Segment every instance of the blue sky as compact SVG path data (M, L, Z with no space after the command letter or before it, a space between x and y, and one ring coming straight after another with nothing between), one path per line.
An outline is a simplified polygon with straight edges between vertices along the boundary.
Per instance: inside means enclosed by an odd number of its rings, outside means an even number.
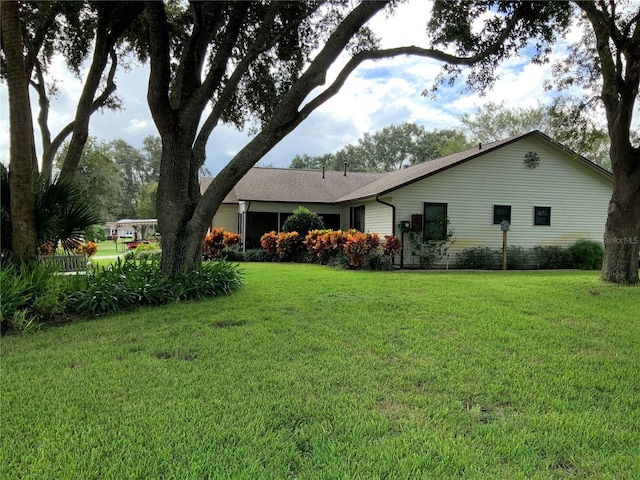
M301 125L263 158L259 164L287 167L296 154L313 156L337 151L345 145L356 142L365 132L372 132L390 125L408 121L420 124L430 130L459 126L458 117L488 102L505 102L512 107L527 107L549 102L552 93L544 91L543 80L551 78L551 65L532 65L525 56L508 59L498 70L499 81L484 97L465 91L461 80L452 88L442 88L435 99L423 96L422 92L430 87L441 66L437 61L421 58L400 57L392 59L366 63L353 73L340 92L317 110ZM119 137L139 149L146 135L157 135L146 101L148 66L137 66L126 72L121 70L116 77L117 93L123 100L124 107L122 111L98 113L91 118L90 134L100 140L110 141ZM388 18L382 15L372 20L371 27L382 37L382 47L409 45L428 46L424 32L428 14L428 3L423 0L411 0L406 4L400 5L396 13ZM62 79L58 84L60 95L52 101L50 121L54 134L73 118L75 105L83 84L66 72L62 58L50 70ZM215 175L250 139L249 134L227 126L219 126L209 138L206 167ZM7 164L9 147L6 84L2 83L0 89L0 160ZM556 58L564 54L562 47L567 42L560 42L552 56ZM347 61L344 56L333 69L333 75ZM578 33L574 31L568 40L576 40ZM35 141L39 143L39 131Z

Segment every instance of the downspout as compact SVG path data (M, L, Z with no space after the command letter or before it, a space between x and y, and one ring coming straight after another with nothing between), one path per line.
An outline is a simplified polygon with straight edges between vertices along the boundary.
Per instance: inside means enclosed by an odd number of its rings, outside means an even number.
M244 238L243 245L243 252L247 251L246 250L246 245L247 227L247 223L248 213L251 205L251 201L248 201L247 204L243 217L243 234Z
M395 238L396 234L396 206L387 202L380 200L379 195L376 195L375 201L382 204L392 208L392 234ZM404 245L400 253L400 269L404 268ZM392 263L394 261L392 258Z
M396 206L387 202L380 200L379 195L376 195L376 199L375 197L376 202L383 204L392 208L392 235L395 236L396 234Z

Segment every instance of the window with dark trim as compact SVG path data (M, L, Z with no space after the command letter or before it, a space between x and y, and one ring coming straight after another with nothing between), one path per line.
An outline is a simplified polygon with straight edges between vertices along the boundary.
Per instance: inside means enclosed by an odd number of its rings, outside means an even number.
M423 234L425 240L445 240L447 236L448 221L447 220L447 203L424 203L424 227Z
M365 206L364 205L357 207L350 207L350 228L355 229L361 232L365 232Z
M494 205L493 218L493 224L499 224L503 221L506 220L511 223L511 205Z
M534 225L539 226L550 226L551 222L551 207L534 207Z

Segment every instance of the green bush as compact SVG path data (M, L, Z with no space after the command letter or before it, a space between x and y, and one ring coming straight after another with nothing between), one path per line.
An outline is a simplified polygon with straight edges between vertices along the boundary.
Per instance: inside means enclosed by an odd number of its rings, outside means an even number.
M284 232L298 232L303 239L311 230L321 230L325 228L322 218L317 214L304 207L300 206L285 221L282 228Z
M65 278L57 276L55 268L48 264L33 262L23 264L6 261L0 270L0 285L2 285L2 298L0 302L0 327L2 331L12 328L19 331L24 331L26 326L33 326L57 321L64 312L66 300L64 289Z
M537 245L533 249L532 254L534 263L541 269L563 269L572 268L573 264L572 255L569 249L558 245L546 246Z
M272 254L266 250L261 248L262 249L250 249L245 251L243 255L243 260L247 262L270 262L275 261L276 258L274 254Z
M225 261L205 262L194 272L188 272L171 278L164 276L160 270L159 263L154 261L140 261L139 263L127 261L117 263L104 267L98 267L94 272L87 275L87 286L82 290L75 290L69 294L69 309L78 314L92 316L119 312L136 308L141 305L160 305L175 301L206 298L232 292L242 285L241 273L237 266Z
M494 250L488 247L473 247L462 250L462 252L457 255L457 267L465 269L483 269L487 270L494 269L500 269L502 260L501 254L498 250Z
M366 256L363 268L366 270L379 271L388 271L392 269L392 264L390 256L385 255L381 253L376 252L374 253L370 253Z
M105 241L107 237L106 232L106 227L102 225L95 225L87 228L84 232L84 240L94 242Z
M132 261L136 260L141 261L148 261L159 262L161 258L162 252L158 243L148 243L150 244L141 243L135 249L126 252L124 256L125 260Z
M244 261L244 253L236 245L231 247L227 247L223 248L221 254L221 258L226 260L230 262L237 262Z
M582 270L601 270L604 257L604 249L601 243L591 240L583 239L578 241L568 249L571 254L574 267L580 268Z
M529 261L531 257L531 253L526 249L520 246L512 246L507 246L507 268L511 270L515 270L524 269L529 266ZM501 266L502 264L502 251L499 251Z
M350 269L350 265L351 261L350 257L348 256L342 251L337 254L336 256L332 257L328 260L328 265L337 268L335 269L346 270Z

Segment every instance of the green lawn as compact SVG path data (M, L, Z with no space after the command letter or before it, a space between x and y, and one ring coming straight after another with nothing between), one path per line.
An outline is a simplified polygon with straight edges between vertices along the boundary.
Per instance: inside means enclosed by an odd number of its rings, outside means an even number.
M118 243L117 248L115 242L111 241L103 241L98 243L98 251L95 255L91 257L90 261L94 267L98 266L102 266L104 267L114 263L117 261L117 256L124 258L126 251L126 246L124 246L120 243Z
M409 479L420 478L535 479L571 478L638 479L640 464L640 289L603 285L595 272L354 272L309 265L243 264L247 286L227 298L149 309L1 339L1 478L308 479Z

